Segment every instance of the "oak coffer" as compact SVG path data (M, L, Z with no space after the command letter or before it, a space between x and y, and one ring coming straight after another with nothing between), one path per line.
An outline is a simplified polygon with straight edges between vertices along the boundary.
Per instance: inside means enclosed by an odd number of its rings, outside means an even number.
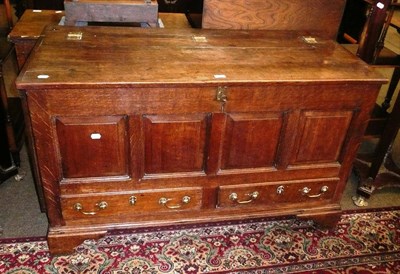
M335 42L298 32L282 31L253 31L157 29L90 27L49 27L34 49L16 83L24 100L43 187L50 225L48 236L50 250L54 253L68 252L85 239L102 237L108 230L188 223L218 221L281 215L295 215L301 218L309 218L323 225L333 225L341 213L339 202L356 152L380 87L385 80Z

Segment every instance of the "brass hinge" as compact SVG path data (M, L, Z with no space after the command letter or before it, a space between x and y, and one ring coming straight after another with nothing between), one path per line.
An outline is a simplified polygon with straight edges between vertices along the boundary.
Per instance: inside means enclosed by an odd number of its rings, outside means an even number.
M82 40L83 33L81 32L69 32L67 35L67 40Z
M318 43L315 37L307 37L303 36L302 39L303 37L303 41L309 44L316 44Z

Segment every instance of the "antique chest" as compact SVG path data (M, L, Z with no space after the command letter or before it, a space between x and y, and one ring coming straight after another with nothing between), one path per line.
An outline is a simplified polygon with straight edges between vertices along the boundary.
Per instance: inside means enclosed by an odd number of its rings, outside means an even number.
M334 225L341 212L339 203L356 152L380 87L385 80L335 42L318 37L309 37L294 31L254 31L155 29L88 27L81 28L56 26L48 29L33 51L17 81L17 86L24 98L45 196L50 225L48 236L50 250L54 253L68 252L85 239L97 238L114 229L230 220L260 217L290 215L311 219L322 225Z
M46 10L31 10L29 9L24 11L24 13L12 30L8 36L8 39L15 44L16 51L18 64L21 69L35 44L39 38L43 30L46 26L50 24L55 25L60 23L64 15L64 11Z

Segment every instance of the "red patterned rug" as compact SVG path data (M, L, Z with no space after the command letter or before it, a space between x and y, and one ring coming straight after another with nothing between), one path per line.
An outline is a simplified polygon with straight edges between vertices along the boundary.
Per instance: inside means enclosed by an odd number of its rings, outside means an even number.
M1 240L0 245L0 273L32 273L36 274L49 273L108 273L112 274L135 273L316 273L325 274L329 273L376 274L400 273L400 209L369 212L345 213L335 230L321 230L313 228L310 222L293 219L268 219L192 226L163 228L138 231L118 231L97 241L87 241L78 247L72 255L50 257L46 242L43 238L34 240Z

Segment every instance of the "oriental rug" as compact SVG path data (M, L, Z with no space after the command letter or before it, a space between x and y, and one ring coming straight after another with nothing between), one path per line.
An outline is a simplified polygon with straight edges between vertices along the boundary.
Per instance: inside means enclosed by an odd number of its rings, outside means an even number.
M108 273L112 274L135 273L279 273L338 273L379 274L400 273L400 209L369 212L351 212L345 213L335 229L327 230L316 229L310 221L301 221L294 218L268 219L235 222L213 223L191 226L179 226L128 231L116 231L99 240L88 240L76 248L74 254L59 256L51 256L44 238L27 240L9 239L0 241L0 273L36 274L49 273Z

